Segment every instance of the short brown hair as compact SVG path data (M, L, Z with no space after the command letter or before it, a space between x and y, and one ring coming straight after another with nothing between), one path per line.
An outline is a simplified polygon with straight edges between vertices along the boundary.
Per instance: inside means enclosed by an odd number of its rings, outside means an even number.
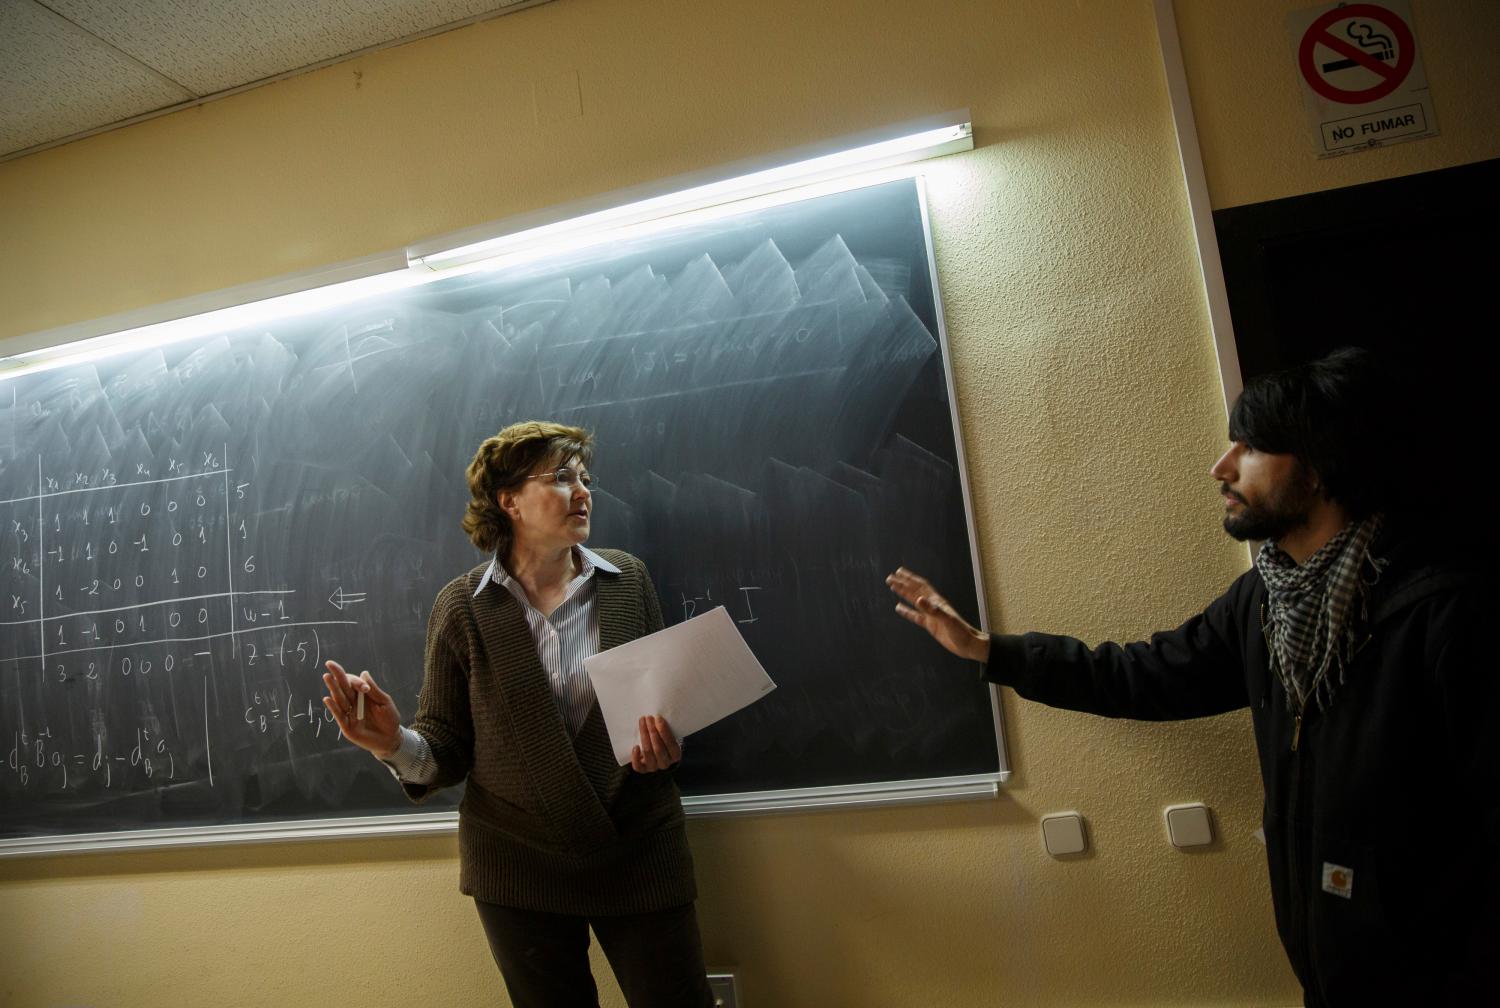
M552 462L561 465L576 456L585 467L591 462L594 436L588 430L547 421L526 421L508 426L483 442L466 470L471 497L462 521L463 528L477 548L488 553L508 551L513 535L510 518L498 507L497 496L500 491L515 488L541 463Z

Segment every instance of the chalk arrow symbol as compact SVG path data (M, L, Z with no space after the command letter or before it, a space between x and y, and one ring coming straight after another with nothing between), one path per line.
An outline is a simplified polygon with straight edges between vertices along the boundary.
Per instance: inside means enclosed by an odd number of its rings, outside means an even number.
M341 611L347 606L364 602L366 597L366 593L344 593L340 585L333 595L329 596L328 601L337 609Z

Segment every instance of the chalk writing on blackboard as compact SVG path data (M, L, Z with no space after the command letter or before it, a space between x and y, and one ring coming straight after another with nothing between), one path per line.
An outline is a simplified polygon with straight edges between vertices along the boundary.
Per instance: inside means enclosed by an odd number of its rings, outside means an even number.
M196 780L214 786L212 764L216 730L207 719L182 710L176 680L199 680L206 705L217 661L231 660L252 677L258 667L275 670L273 682L251 690L242 719L246 732L264 735L271 729L339 734L313 689L281 687L280 680L314 685L323 657L322 628L359 625L348 609L366 598L339 585L326 602L342 615L331 619L300 604L297 588L235 588L269 561L250 536L255 519L237 513L251 483L237 479L226 446L191 460L167 457L158 477L147 463L137 463L129 480L107 467L84 473L37 457L36 493L0 501L6 522L4 662L14 663L16 677L35 676L33 689L10 691L15 724L4 768L23 789L74 793ZM154 677L172 680L166 691L139 690L127 724L110 707L110 695L130 681ZM67 726L52 724L58 711L70 718Z
M919 190L910 179L826 196L489 273L479 272L231 331L57 367L0 383L0 839L405 816L415 811L380 763L343 741L319 702L321 661L372 671L408 717L418 705L428 611L441 586L482 562L458 526L468 495L463 470L481 440L510 422L543 416L597 432L594 546L623 548L647 562L668 624L723 605L780 689L766 700L699 733L677 779L687 798L979 777L993 780L1002 763L992 696L976 677L893 616L882 576L900 562L930 573L967 612L980 609ZM421 812L455 808L462 790L435 794Z

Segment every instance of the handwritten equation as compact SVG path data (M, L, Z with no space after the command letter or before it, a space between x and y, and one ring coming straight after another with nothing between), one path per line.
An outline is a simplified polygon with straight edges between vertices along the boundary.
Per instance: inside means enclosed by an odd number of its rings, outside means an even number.
M705 586L697 593L689 595L687 591L679 591L683 621L689 620L701 611L707 611L721 605L725 606L738 624L750 624L759 622L760 618L755 611L754 605L757 595L762 589L752 585L736 585L727 598L715 598L713 586Z
M317 683L328 627L356 625L365 594L338 583L314 595L281 584L257 550L257 514L247 503L252 481L236 475L226 447L187 458L166 457L159 465L137 463L128 475L103 466L91 471L53 470L38 456L32 487L0 501L0 689L6 758L0 769L0 793L45 791L84 795L100 790L144 788L188 780L214 785L215 747L242 749L276 730L289 734L300 728L335 742L339 732L315 695L298 696L291 683ZM224 724L239 725L240 739L225 733ZM7 490L18 476L10 467Z

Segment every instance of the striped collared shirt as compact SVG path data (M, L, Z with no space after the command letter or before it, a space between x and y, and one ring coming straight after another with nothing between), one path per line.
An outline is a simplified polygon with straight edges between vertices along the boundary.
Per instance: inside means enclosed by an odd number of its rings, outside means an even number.
M476 597L492 585L510 592L520 605L550 687L570 734L577 735L596 698L582 661L598 652L600 636L594 577L596 569L618 574L620 569L584 546L578 546L579 572L567 586L562 603L547 617L534 607L521 584L508 573L498 558L492 559L475 592ZM426 783L435 778L435 768L426 739L403 725L400 748L385 761L401 780L413 783Z

